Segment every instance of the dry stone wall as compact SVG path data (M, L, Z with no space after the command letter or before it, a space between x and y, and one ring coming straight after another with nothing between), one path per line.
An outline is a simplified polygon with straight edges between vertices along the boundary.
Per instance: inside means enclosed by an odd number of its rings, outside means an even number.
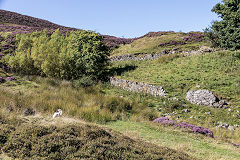
M212 48L206 47L201 47L199 50L195 51L177 51L177 48L175 48L169 51L165 50L164 50L160 53L153 54L141 53L129 54L118 56L112 57L109 59L111 62L122 61L137 61L152 60L156 59L164 55L169 54L173 54L177 53L182 54L185 56L198 55L207 52L212 52L213 50Z
M156 59L166 54L170 54L166 51L162 51L161 53L153 54L142 53L130 54L123 55L119 56L111 57L110 60L111 62L122 61L137 61L152 60Z
M166 95L166 93L162 86L156 86L148 84L141 82L137 82L125 80L112 77L110 77L110 84L114 86L119 87L125 90L133 92L138 92L150 94L154 96L161 96L165 97Z

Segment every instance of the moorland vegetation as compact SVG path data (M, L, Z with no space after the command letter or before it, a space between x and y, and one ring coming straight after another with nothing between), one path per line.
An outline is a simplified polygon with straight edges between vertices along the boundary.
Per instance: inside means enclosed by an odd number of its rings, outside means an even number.
M204 159L240 159L239 148L240 120L240 89L240 61L238 29L239 23L239 0L225 0L215 6L213 11L220 15L223 21L215 22L205 33L199 32L182 33L178 32L151 32L141 37L130 39L118 38L99 34L91 31L85 31L56 25L50 22L6 11L1 11L0 23L0 84L0 158L9 159L76 159L80 158L89 159ZM131 92L112 86L108 82L108 76L151 84L163 87L167 94L166 97L152 96L148 94ZM185 99L186 93L190 90L196 90L203 89L212 91L218 97L228 102L227 108L217 108L192 104ZM167 53L156 59L143 61L108 62L108 56L115 56L140 53L153 54L160 52ZM206 129L211 136L199 134L186 127L179 127L172 122ZM63 111L63 117L51 119L52 113L61 107ZM153 123L155 118L168 119L171 123ZM197 52L202 48L208 48L207 52ZM223 127L218 124L225 124L232 127Z

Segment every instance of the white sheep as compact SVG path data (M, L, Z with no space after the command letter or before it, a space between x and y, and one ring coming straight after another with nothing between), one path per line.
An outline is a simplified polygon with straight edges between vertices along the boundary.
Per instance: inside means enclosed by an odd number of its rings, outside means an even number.
M60 109L58 109L57 112L56 111L53 115L53 118L60 117L62 114L62 110Z

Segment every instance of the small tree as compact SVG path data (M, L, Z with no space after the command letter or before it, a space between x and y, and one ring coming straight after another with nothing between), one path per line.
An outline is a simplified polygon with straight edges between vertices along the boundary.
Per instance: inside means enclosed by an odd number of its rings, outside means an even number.
M220 47L232 50L235 50L240 49L240 0L224 0L220 3L216 4L212 10L212 12L214 12L223 20L213 22L211 28L207 28L205 31L206 34L214 44Z
M3 59L4 63L9 65L18 72L25 74L36 74L45 76L50 77L55 77L59 78L72 80L81 79L93 79L91 80L100 79L105 70L108 63L107 60L108 51L106 47L103 42L103 37L95 32L85 31L74 31L66 35L62 34L57 29L51 36L46 29L45 31L41 32L36 32L28 34L22 34L17 36L17 51L12 55L5 56Z

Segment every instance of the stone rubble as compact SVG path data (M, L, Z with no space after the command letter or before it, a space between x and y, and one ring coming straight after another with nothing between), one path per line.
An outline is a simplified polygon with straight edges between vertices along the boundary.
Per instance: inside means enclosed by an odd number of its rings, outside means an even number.
M148 84L141 82L128 81L128 80L119 79L112 77L110 77L110 84L114 86L119 87L125 90L133 92L138 92L150 94L154 96L160 96L165 97L166 95L166 93L162 86L156 86Z
M119 56L112 57L109 59L111 62L122 61L137 61L152 60L156 59L164 55L171 54L180 53L178 54L183 54L183 56L187 56L198 55L208 52L213 52L214 50L212 48L203 46L199 50L195 51L177 51L177 48L173 48L173 49L169 51L165 50L161 51L161 53L151 54L143 53L127 54Z

